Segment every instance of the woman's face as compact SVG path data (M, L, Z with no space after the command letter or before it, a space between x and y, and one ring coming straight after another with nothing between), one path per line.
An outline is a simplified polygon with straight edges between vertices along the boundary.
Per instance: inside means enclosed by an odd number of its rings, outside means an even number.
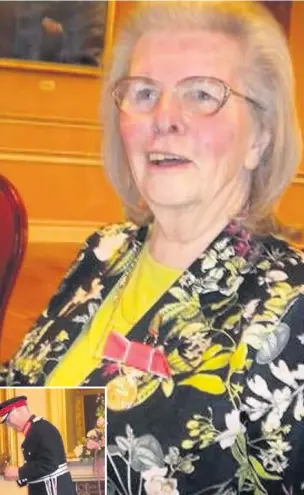
M253 123L248 102L232 94L221 110L216 115L208 116L184 113L176 97L172 96L171 89L182 79L194 76L211 76L221 79L243 94L240 84L240 74L242 59L241 49L237 41L218 32L201 31L193 32L184 31L179 33L165 32L151 32L144 35L138 42L134 50L129 76L144 76L160 82L165 89L162 97L154 110L146 114L134 115L120 114L120 129L123 142L135 181L141 194L153 211L153 207L185 207L197 204L209 206L224 191L225 186L239 187L258 162ZM154 165L152 152L182 155L188 161ZM175 126L174 132L170 126Z

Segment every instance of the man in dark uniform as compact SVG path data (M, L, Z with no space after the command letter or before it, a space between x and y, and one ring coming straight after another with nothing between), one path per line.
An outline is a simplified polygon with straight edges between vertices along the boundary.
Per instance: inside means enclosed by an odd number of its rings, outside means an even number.
M21 446L25 461L22 467L9 466L4 469L4 479L14 481L21 487L28 485L29 495L76 495L76 490L73 484L71 476L67 466L65 453L62 439L58 430L49 422L44 419L31 414L27 404L27 399L24 395L5 401L0 404L0 420L2 424L5 424L24 434L25 438Z

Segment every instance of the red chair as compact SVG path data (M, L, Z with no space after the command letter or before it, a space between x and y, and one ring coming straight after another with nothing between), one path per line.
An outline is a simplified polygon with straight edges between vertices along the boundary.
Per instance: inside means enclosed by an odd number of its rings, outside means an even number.
M2 327L6 308L16 280L24 255L27 243L27 214L22 200L16 188L4 176L0 175L0 335Z

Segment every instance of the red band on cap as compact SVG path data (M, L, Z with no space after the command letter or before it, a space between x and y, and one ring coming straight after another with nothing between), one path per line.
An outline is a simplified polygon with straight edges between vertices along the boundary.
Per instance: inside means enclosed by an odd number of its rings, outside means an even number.
M21 401L17 401L11 404L10 404L1 410L0 411L0 417L1 417L12 411L12 410L20 407L28 405L26 404L28 403L24 400L19 400Z

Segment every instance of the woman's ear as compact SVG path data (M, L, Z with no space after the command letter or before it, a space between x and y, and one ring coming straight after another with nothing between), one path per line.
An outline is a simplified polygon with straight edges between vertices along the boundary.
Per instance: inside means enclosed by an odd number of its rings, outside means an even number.
M245 169L250 171L254 170L258 167L261 162L262 157L267 154L267 150L271 143L271 135L269 131L263 130L259 135L255 135L252 144L247 153L244 166Z

